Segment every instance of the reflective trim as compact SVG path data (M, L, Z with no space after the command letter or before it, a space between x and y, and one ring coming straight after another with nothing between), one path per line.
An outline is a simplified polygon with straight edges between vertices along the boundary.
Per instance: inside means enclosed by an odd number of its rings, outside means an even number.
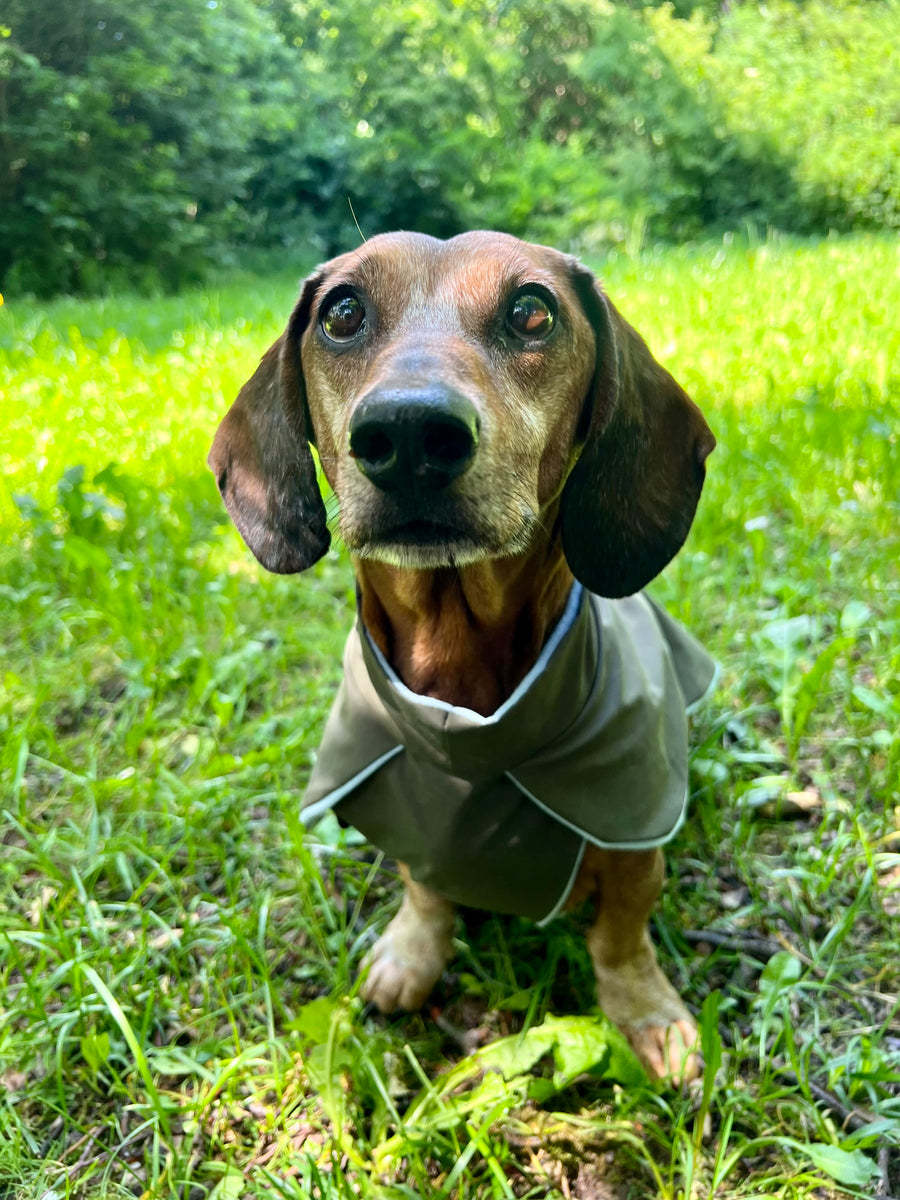
M575 624L584 594L583 586L576 581L571 588L564 612L532 667L506 701L492 714L485 716L463 706L455 706L439 699L418 694L409 689L402 681L369 636L364 626L360 621L360 635L365 638L383 672L397 692L407 701L418 707L431 708L450 713L458 712L481 727L498 722L519 700L543 672L560 643Z
M559 915L563 909L573 888L575 880L581 867L587 844L586 838L582 840L571 874L554 908L544 917L535 923L539 928L547 925Z
M672 829L661 837L633 842L611 842L605 841L590 834L565 818L546 805L517 780L511 772L505 772L506 777L514 784L523 795L534 803L542 812L592 844L602 849L613 850L628 850L639 851L661 847L674 838L685 822L689 796L689 788L686 788L685 797L679 817Z
M706 689L702 695L685 707L686 716L691 716L698 708L706 702L717 688L719 683L722 671L721 665L718 661L714 661L714 668L713 675Z
M324 796L310 805L300 810L300 821L302 825L307 825L331 809L351 792L360 784L372 775L386 763L404 750L404 745L398 745L370 763L353 777L338 788Z

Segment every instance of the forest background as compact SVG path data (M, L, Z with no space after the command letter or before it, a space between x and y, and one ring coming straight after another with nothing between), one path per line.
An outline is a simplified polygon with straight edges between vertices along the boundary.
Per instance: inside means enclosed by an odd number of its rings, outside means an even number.
M895 1L722 4L701 0L659 5L614 5L605 0L376 0L340 6L291 0L70 0L7 0L0 15L0 287L14 293L97 292L120 286L172 289L201 278L211 265L247 264L249 249L311 259L346 249L358 240L348 199L365 235L406 226L443 237L473 226L495 228L594 255L610 245L689 239L729 230L776 228L796 235L900 226L900 5Z

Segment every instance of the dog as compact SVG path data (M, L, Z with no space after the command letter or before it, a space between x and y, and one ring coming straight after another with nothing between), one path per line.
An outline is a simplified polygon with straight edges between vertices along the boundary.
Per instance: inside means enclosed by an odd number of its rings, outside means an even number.
M710 688L716 668L703 649L641 591L681 548L692 522L715 440L699 410L614 307L591 272L569 255L499 233L471 232L444 241L412 233L382 234L320 267L306 280L284 333L263 358L218 428L209 459L225 504L250 550L270 572L301 573L326 553L330 539L310 445L340 505L339 531L354 561L359 619L347 645L343 680L304 799L304 817L311 820L331 808L397 861L406 890L398 912L368 956L362 995L384 1012L420 1008L451 957L457 903L545 920L589 900L595 907L587 938L601 1008L626 1036L651 1076L688 1079L698 1071L695 1021L659 967L646 925L663 880L662 846L682 824L687 790L687 708Z

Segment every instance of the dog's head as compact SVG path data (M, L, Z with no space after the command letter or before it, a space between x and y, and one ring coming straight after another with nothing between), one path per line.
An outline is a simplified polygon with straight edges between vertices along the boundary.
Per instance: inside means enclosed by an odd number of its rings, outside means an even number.
M404 566L441 568L525 552L546 522L556 522L571 571L592 591L609 596L629 595L649 582L679 550L690 528L704 479L704 461L716 443L698 409L606 298L592 274L570 256L497 233L470 233L442 242L419 234L385 234L322 266L306 281L287 327L241 392L217 432L209 460L229 511L253 553L272 572L300 572L321 557L330 542L309 444L315 444L326 476L340 502L340 533L351 552Z

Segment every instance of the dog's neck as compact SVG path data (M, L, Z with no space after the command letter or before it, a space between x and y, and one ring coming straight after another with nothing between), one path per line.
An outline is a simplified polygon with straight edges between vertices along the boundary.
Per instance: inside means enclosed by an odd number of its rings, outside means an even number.
M354 563L360 594L361 617L369 635L410 690L490 716L512 692L531 667L565 606L573 579L556 537L522 556L485 561L458 568L419 570L394 567L380 562L357 559Z

